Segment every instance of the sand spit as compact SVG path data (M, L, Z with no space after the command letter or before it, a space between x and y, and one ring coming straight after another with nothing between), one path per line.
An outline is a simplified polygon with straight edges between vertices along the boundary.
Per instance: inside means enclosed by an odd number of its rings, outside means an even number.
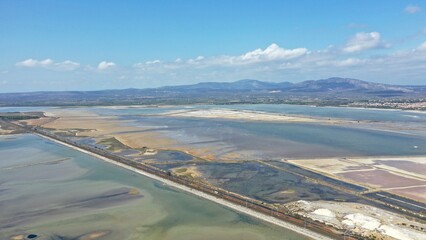
M216 109L215 109L208 110L187 110L171 111L163 115L178 117L185 117L208 118L215 118L228 119L239 120L262 121L286 122L315 123L340 123L340 120L333 120L321 119L299 116L287 115L270 113L253 111L243 110Z
M51 138L38 134L37 135L49 140L76 150L95 157L111 164L127 169L145 176L169 186L192 194L207 200L217 203L226 207L247 215L254 217L263 221L285 228L314 239L325 240L331 239L331 238L292 224L287 222L282 221L272 217L252 210L236 204L231 203L220 198L215 197L194 189L187 187L157 176L132 167L112 160L94 153L90 152Z
M159 149L163 148L166 146L173 146L178 144L171 139L164 137L160 134L155 132L149 131L149 129L142 126L132 126L133 121L121 120L114 116L100 116L88 111L80 110L73 110L71 111L53 111L46 114L47 115L56 117L57 119L46 124L42 127L59 130L76 129L84 128L91 131L86 131L78 132L76 136L85 137L92 137L98 140L105 138L115 137L119 141L128 147L137 149L150 146L150 148Z
M5 130L1 128L1 124L0 126L0 135L8 135L13 131L9 130Z
M259 111L243 110L217 109L209 109L205 110L199 109L194 109L190 110L173 110L159 115L176 117L199 118L224 119L244 121L257 121L270 122L293 123L306 123L332 125L338 125L369 130L379 131L402 134L413 135L420 135L426 132L426 127L420 124L409 124L409 125L398 123L385 121L381 122L368 120L356 120L332 118L328 118L316 116L311 116L275 113Z
M134 149L140 149L146 147L153 150L152 155L157 150L166 150L171 149L178 150L210 160L215 160L216 156L213 149L209 148L189 146L181 143L152 128L152 126L145 126L141 124L135 124L135 121L119 119L114 116L100 116L82 109L74 109L66 111L66 109L60 109L44 114L56 119L43 125L44 128L53 129L57 131L71 131L75 129L86 130L86 131L77 131L76 136L81 137L90 137L100 141L104 139L114 137L123 144ZM233 158L236 154L230 154L227 158ZM146 155L150 155L149 151Z

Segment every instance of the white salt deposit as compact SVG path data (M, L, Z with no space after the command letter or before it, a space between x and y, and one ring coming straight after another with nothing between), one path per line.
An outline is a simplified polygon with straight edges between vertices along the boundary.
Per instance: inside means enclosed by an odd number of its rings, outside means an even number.
M353 225L354 225L357 227L358 227L369 230L376 230L381 224L379 220L375 218L370 217L359 213L354 213L356 214L350 214L345 216L344 218L347 220L352 221Z
M346 219L342 221L342 224L347 228L351 229L355 227L355 224L350 220Z
M331 218L334 218L335 216L335 215L331 210L323 208L319 208L321 209L318 209L312 212L312 213L316 215L323 216Z
M410 225L414 225L418 227L425 228L425 224L412 221L403 216L367 205L352 203L340 203L324 201L320 201L310 202L301 200L287 205L294 211L314 220L323 222L343 230L348 230L366 237L375 236L382 239L421 240L426 239L426 232L418 231L409 227Z
M402 229L396 226L383 225L378 228L378 229L382 234L401 240L409 240L426 239L426 234L419 232L418 232L414 230Z
M400 240L410 240L413 238L408 237L408 236L397 229L394 228L386 225L382 225L378 230L384 234Z

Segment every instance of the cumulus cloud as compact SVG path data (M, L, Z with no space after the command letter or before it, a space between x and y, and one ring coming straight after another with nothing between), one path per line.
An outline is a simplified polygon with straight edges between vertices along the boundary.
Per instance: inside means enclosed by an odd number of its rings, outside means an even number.
M29 58L31 59L27 59L20 62L16 63L17 66L24 67L43 67L51 65L54 62L50 59L40 60Z
M257 50L252 51L239 55L232 56L228 55L204 57L206 56L199 56L188 59L183 59L179 58L173 61L165 61L158 64L147 64L146 62L138 63L132 65L138 70L137 72L144 75L145 77L149 75L166 75L171 78L175 78L182 77L182 73L187 78L188 78L187 74L191 72L197 72L197 78L210 77L218 75L222 72L235 71L232 69L245 69L244 71L250 68L255 68L259 65L263 65L265 66L270 64L274 65L276 63L292 59L287 56L285 58L277 57L266 57L269 53L268 47L265 49L259 49L260 51L259 56L248 57L249 53L257 52Z
M203 56L198 56L194 59L188 59L187 63L192 64L199 64L205 60L205 57ZM208 64L212 62L209 61L204 62Z
M16 62L16 66L21 67L34 68L39 67L54 70L71 71L76 69L80 67L79 63L68 60L61 62L55 62L49 58L44 60L39 60L30 58L17 63Z
M236 60L243 62L260 62L265 61L284 60L296 58L304 55L309 51L305 48L287 49L286 49L279 47L277 44L273 43L263 50L261 48L246 53L238 57L237 58Z
M371 33L359 32L361 33L357 33L354 37L350 38L343 49L344 52L350 53L357 52L369 49L377 48L385 46L381 40L381 36L379 32L369 32Z
M227 67L243 65L248 65L266 63L288 61L299 58L309 53L308 49L304 48L286 49L279 46L273 43L264 49L259 48L239 55L231 56L230 55L206 57L201 55L196 57L185 60L178 58L174 61L168 62L162 62L158 60L136 63L132 66L142 70L164 68L168 69L189 68L199 68L220 67L222 66Z
M161 61L157 59L157 60L150 61L146 61L145 64L147 64L147 65L160 63Z
M129 82L141 79L162 85L166 84L224 80L222 81L250 78L275 81L283 81L288 80L293 81L329 77L331 71L333 75L355 77L362 79L394 79L400 81L407 79L411 81L424 81L426 56L426 41L414 49L400 50L392 52L386 51L380 55L362 54L364 50L386 47L385 43L378 32L369 33L359 33L349 39L345 45L341 46L330 45L326 48L318 50L309 50L305 48L285 48L273 43L264 48L260 48L234 55L200 56L196 55L192 58L183 59L179 58L168 61L157 59L134 64L132 68L121 68L116 70L116 79ZM69 60L58 62L48 58L43 60L29 58L17 63L16 66L30 68L40 68L60 70L70 70L79 68L83 71L101 74L102 70L113 68L117 64L109 61L103 61L96 65L80 67L80 64Z
M62 62L56 63L54 65L58 70L71 71L76 69L80 67L80 65L79 63L68 60Z
M413 14L417 13L421 11L421 8L419 6L415 5L409 5L405 7L404 11L409 14Z
M98 64L98 69L102 71L103 70L105 70L112 67L116 66L117 65L113 62L103 61Z
M380 34L374 33L362 33L358 34L348 41L346 45L342 47L330 46L324 49L310 51L305 48L286 49L274 44L262 49L257 49L238 55L229 55L202 57L196 57L188 59L180 59L168 61L162 61L156 64L149 64L142 62L134 65L135 69L133 73L135 79L139 76L147 81L164 81L172 84L181 81L186 83L193 82L242 79L247 78L252 78L276 81L297 81L305 79L325 78L330 76L331 71L333 75L353 77L367 80L374 79L388 81L403 81L408 78L411 82L423 81L426 70L423 65L426 60L426 42L414 49L400 50L393 52L384 52L381 56L358 54L365 50L386 47L386 43L380 39Z

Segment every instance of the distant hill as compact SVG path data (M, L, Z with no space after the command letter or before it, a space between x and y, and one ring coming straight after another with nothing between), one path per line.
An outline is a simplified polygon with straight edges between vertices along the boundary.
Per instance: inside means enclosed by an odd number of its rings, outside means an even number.
M335 78L331 78L318 80L310 80L298 83L285 82L275 83L249 79L236 81L237 82L205 82L192 85L174 86L170 86L158 88L158 90L184 92L196 90L199 91L225 91L229 90L234 91L259 91L266 90L271 91L304 92L327 92L342 91L361 92L382 91L411 92L415 91L415 87L407 87L376 83L375 83L354 79L333 77Z
M394 98L426 98L426 86L411 86L393 85L369 82L355 79L334 77L329 79L310 80L297 83L285 82L270 82L248 79L231 82L204 82L191 85L169 86L145 89L133 89L86 91L63 91L18 93L6 93L0 94L0 106L60 105L103 105L126 104L138 104L207 103L250 102L277 102L288 99L349 99Z
M191 85L171 86L162 87L157 90L181 91L190 91L194 90L201 91L253 91L265 90L282 89L286 89L294 85L293 83L287 82L276 83L260 81L258 80L245 79L233 82L205 82Z
M293 85L292 91L301 91L306 92L313 91L322 92L339 91L376 92L384 91L387 92L403 92L407 93L415 91L415 88L377 83L368 82L360 80L355 79L343 78L334 77L334 78L315 80L306 81L299 83Z

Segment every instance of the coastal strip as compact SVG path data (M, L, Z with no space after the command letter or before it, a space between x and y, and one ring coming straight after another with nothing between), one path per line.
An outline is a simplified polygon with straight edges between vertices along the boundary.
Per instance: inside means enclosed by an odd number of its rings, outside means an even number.
M34 133L35 134L50 141L60 144L73 149L92 156L102 160L106 162L132 171L172 187L194 195L199 197L216 203L238 212L261 220L290 230L313 239L326 240L331 240L332 238L323 235L299 226L278 219L263 213L261 213L234 203L227 201L219 197L214 196L195 189L191 188L187 186L176 183L172 181L147 172L141 170L136 168L113 160L103 156L81 148L72 145L58 140L42 134Z

